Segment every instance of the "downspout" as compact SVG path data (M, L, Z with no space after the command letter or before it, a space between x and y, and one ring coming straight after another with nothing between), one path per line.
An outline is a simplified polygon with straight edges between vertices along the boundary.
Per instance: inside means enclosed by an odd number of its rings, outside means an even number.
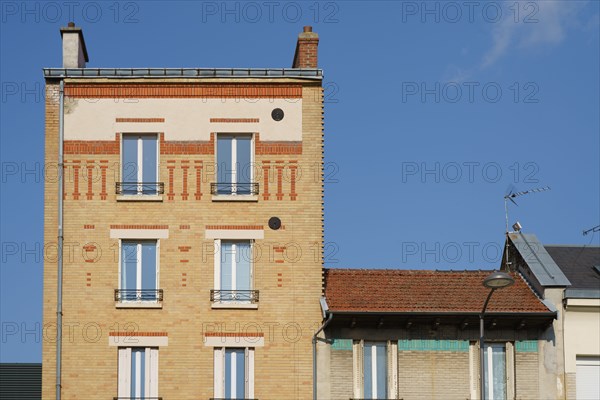
M324 330L328 326L331 321L333 317L333 313L328 312L328 308L324 298L321 298L321 303L323 314L328 314L327 318L323 324L315 333L312 338L313 365L313 400L317 400L317 340L324 340L318 338L318 334Z
M63 152L64 134L64 80L61 78L59 88L59 127L58 150L58 234L57 277L57 333L56 356L56 400L61 400L61 365L62 343L62 296L63 264L63 243L64 239L63 232L63 202L64 156Z

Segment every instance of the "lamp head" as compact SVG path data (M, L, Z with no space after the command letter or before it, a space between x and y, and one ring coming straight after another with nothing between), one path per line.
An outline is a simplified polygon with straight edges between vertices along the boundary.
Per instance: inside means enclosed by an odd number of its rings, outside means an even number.
M514 280L509 274L502 272L494 272L486 277L483 282L483 285L488 288L495 289L499 289L510 286L514 284Z

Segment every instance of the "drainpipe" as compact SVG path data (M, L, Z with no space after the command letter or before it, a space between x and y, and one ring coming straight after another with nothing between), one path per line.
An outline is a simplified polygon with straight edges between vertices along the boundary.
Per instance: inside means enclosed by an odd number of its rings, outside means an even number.
M63 264L63 243L64 239L63 232L63 193L64 157L63 153L64 131L64 80L61 78L59 89L59 123L58 158L58 238L57 275L57 333L56 356L56 400L61 400L61 365L62 343L62 296Z
M312 338L313 365L313 400L317 400L317 341L321 340L326 341L317 337L319 333L327 327L331 321L333 317L333 313L328 312L328 307L324 298L321 298L321 304L324 316L328 313L328 317L323 324L315 333Z

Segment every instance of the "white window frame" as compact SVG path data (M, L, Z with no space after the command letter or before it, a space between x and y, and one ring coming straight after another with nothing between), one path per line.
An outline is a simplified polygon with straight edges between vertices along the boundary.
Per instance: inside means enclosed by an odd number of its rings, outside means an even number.
M132 350L143 346L135 346L133 347L119 347L118 352L118 387L117 389L119 398L127 398L131 397L131 374ZM147 358L145 364L145 398L158 397L158 365L159 367L158 357L159 349L154 347L143 347Z
M254 251L255 241L252 239L232 239L222 238L214 240L215 251L214 252L214 286L215 290L221 290L221 257L222 241L248 242L250 245L250 252L251 256L249 261L250 267L250 290L255 290L254 277ZM247 301L225 301L215 300L212 305L212 308L249 308L254 309L258 308L258 304ZM233 288L230 290L235 290L236 282L235 268L232 269L232 284ZM236 260L237 253L232 253L232 260Z
M124 178L123 173L124 162L123 158L124 154L124 148L123 143L124 137L133 137L137 136L137 193L133 195L124 195L127 196L156 196L154 195L143 194L143 142L141 139L142 136L153 136L156 140L156 178L158 183L160 180L160 144L159 135L156 133L121 133L120 152L120 163L121 167L119 170L121 182Z
M250 147L250 184L255 183L254 169L255 161L255 133L245 133L241 132L237 133L226 132L216 133L215 148L215 157L216 161L215 176L215 182L219 184L219 164L220 162L218 158L218 141L219 137L233 137L231 150L232 160L232 190L230 194L218 194L213 196L213 200L219 200L219 198L234 197L238 196L241 200L246 199L253 200L258 197L255 195L241 195L237 194L237 189L236 185L238 172L237 167L237 137L243 136L250 137L251 142Z
M353 343L353 397L357 399L364 399L371 398L364 393L364 349L365 342L370 343L386 343L386 351L387 363L386 367L387 371L386 383L387 387L387 395L386 399L398 399L398 352L397 341L373 340L355 340ZM376 364L376 359L372 358L374 364ZM376 392L376 384L374 387Z
M156 241L156 258L155 262L156 268L156 290L160 289L160 239L138 239L128 238L126 239L119 239L118 285L119 290L123 289L121 285L123 269L122 262L122 247L123 241L132 242L137 241L137 254L136 277L136 290L141 290L141 272L142 268L141 263L142 258L141 253L142 242L149 242ZM141 306L151 308L162 307L162 303L157 299L155 300L122 300L116 304L118 308L136 307Z
M234 346L230 346L228 347L214 347L214 398L225 398L225 359L226 349L231 348L237 348ZM245 398L254 399L254 361L255 357L254 352L254 348L250 347L240 347L245 349Z
M515 397L515 384L516 380L515 375L515 347L513 342L509 341L486 341L485 343L487 354L486 354L488 364L486 370L488 374L488 382L490 382L490 377L489 375L491 370L490 366L493 362L490 352L493 346L503 346L505 351L505 379L506 395L507 399L511 399ZM479 342L472 341L469 348L470 376L471 397L475 399L480 399L481 372L480 367L480 352ZM486 395L489 399L493 399L489 392L493 393L493 382L492 385L488 385Z

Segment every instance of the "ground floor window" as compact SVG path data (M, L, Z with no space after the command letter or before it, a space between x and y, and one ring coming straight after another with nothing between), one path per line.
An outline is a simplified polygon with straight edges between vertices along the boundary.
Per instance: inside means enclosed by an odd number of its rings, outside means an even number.
M118 357L119 366L118 369L118 398L142 399L158 397L158 349L147 347L125 347L119 348Z
M214 348L214 369L215 385L214 383L215 398L226 399L245 399L254 397L254 348L232 347Z
M486 344L484 348L484 368L485 400L504 400L507 398L506 355L506 348L504 344Z

